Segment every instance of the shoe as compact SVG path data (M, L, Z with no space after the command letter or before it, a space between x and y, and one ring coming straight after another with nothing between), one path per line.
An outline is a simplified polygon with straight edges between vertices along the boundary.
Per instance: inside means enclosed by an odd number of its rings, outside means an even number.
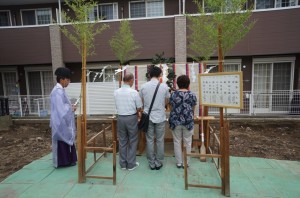
M139 162L136 162L135 166L127 170L132 171L135 169L139 166Z
M187 167L189 167L189 164L187 164ZM184 165L182 165L182 168L184 168Z
M125 167L121 167L122 170L127 170L127 168Z
M182 168L182 164L176 164L177 168Z
M161 166L156 166L155 168L156 170L160 170L163 166L163 164L159 165Z
M156 167L151 167L149 164L149 168L152 170L156 170Z

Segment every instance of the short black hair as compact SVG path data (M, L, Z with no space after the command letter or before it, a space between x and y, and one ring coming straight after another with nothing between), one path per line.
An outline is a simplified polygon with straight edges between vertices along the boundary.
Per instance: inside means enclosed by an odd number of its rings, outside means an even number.
M61 79L70 79L71 75L71 70L67 68L63 67L59 67L55 70L55 74L57 77L56 79L58 83L60 80Z
M180 89L188 89L188 88L190 84L190 80L188 76L186 75L180 75L177 79L177 84Z
M152 78L153 77L157 77L157 78L161 75L162 71L160 67L152 66L151 70L150 71L150 77Z

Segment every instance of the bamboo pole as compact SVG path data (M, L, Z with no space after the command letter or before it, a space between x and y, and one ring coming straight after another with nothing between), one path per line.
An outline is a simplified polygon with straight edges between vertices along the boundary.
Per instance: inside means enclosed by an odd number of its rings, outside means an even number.
M83 125L84 125L82 118L82 115L81 117L81 151L82 155L81 159L82 167L82 174L83 182L87 181L86 180L86 171L85 156L85 152L86 152L83 140L84 138L84 134L82 133L83 129Z
M224 124L224 143L224 181L225 185L224 189L225 191L224 195L228 197L230 196L230 172L229 149L229 143L230 145L229 138L229 124L230 123L226 122Z
M224 122L223 107L221 107L219 108L220 120L220 136L223 136L220 138L221 142L221 153L222 157L221 162L221 170L222 188L222 194L224 195L227 193L225 189L229 184L226 183L227 179L228 178L224 178L228 175L226 174L225 173L225 168L226 166L225 161L228 161L225 159L227 155L225 153L226 151L225 146L226 141L225 140L226 137L224 133ZM220 23L218 26L218 71L221 72L223 71L223 60L222 41L222 26Z
M83 158L82 154L83 156L82 149L82 138L81 133L82 135L81 128L81 115L78 115L77 118L77 143L78 153L77 151L78 157L78 183L83 183L84 179L83 178Z
M86 145L87 136L86 132L87 126L87 121L86 104L86 61L87 51L86 35L84 35L83 43L84 41L82 48L83 46L83 69L82 67L83 72L82 72L83 74L82 79L83 79L82 83L83 89L83 124L84 122L83 129L83 135L84 139L83 144L85 149ZM86 158L86 153L84 149L84 158Z
M219 23L218 28L218 70L219 72L223 72L223 59L222 42L222 27ZM221 107L219 108L220 112L220 127L223 127L224 126L223 119L223 108Z
M116 141L113 141L113 185L116 185L116 151L117 153L116 149L117 145Z
M121 87L122 83L122 72L123 71L119 72L119 89ZM119 65L119 69L122 70L122 65Z

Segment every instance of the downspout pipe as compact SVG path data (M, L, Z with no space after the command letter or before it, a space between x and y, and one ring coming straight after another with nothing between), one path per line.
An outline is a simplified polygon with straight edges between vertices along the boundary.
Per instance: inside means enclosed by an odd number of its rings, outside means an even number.
M61 10L61 0L58 0L59 12L58 17L59 15L59 19L58 20L60 25L62 22L62 20L61 13L62 15Z

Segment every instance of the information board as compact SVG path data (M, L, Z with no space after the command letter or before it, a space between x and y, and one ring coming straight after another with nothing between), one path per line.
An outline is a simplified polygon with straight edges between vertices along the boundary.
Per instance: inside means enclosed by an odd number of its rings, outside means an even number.
M220 73L199 74L199 85L200 101L201 105L207 106L222 107L235 108L239 108L239 109L243 108L243 89L242 78L243 80L242 72L218 72Z

